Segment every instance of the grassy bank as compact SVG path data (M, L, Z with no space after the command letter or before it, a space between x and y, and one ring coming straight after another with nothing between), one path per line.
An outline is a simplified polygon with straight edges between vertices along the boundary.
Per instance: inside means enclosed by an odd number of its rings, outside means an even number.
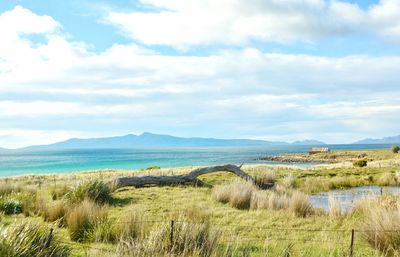
M62 254L49 256L348 256L350 246L351 230L355 229L354 256L398 256L394 235L368 233L368 227L375 226L377 232L391 227L390 221L396 217L400 200L395 197L387 197L379 202L362 203L352 212L343 215L332 202L330 213L326 214L310 207L305 194L364 185L400 185L400 166L392 159L387 160L377 159L369 162L369 166L362 168L347 166L328 165L307 169L292 167L274 167L263 165L243 166L244 170L253 176L261 179L278 181L275 192L263 191L236 179L233 175L221 172L202 176L202 180L214 186L210 188L183 186L170 187L124 188L114 191L105 183L119 176L160 175L175 175L189 172L193 167L170 169L155 169L136 172L107 170L71 174L22 176L0 180L0 206L2 210L0 217L0 233L18 233L10 229L20 226L38 228L36 247L47 249L62 249ZM0 253L3 246L16 244L0 237ZM375 222L387 216L385 224ZM52 240L47 243L51 234L50 227L54 230ZM33 248L26 241L25 248ZM8 256L24 256L18 253ZM377 242L371 239L376 237Z

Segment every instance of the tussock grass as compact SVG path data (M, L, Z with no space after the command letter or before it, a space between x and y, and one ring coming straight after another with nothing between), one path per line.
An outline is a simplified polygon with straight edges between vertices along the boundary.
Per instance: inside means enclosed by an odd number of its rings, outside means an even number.
M107 215L108 215L106 207L97 204L89 200L85 200L80 203L75 205L67 214L66 218L66 222L69 232L71 240L81 242L88 241L92 241L94 238L93 233L96 227L103 222L107 222Z
M261 172L256 173L254 177L255 179L256 184L259 185L268 184L272 184L276 182L276 175L275 171L271 170L267 170L267 171L260 173Z
M400 185L400 171L399 171L395 173L385 173L380 176L377 181L377 184L381 186L396 186Z
M252 183L241 180L236 180L229 184L218 185L214 187L212 195L215 200L224 203L228 203L233 207L239 209L247 209L260 210L264 209L277 210L286 209L298 217L305 217L314 214L314 209L311 204L307 195L296 190L290 189L282 186L278 186L275 191L271 190L260 190Z
M66 185L65 184L61 186L53 186L49 189L52 200L58 200L64 198L68 193L71 189Z
M255 185L250 182L245 182L237 180L231 187L229 203L232 207L234 207L238 209L249 209L250 207L253 192L256 190Z
M365 211L366 215L362 223L363 236L370 245L386 256L400 256L400 202L398 198L388 197L384 197L371 203Z
M21 223L16 223L11 226L0 225L0 256L15 257L64 257L69 256L70 250L68 246L60 242L59 238L56 234L49 242L49 237L50 229L46 226L32 222L19 222Z
M147 226L148 224L144 222L143 218L144 216L142 212L137 210L134 206L130 206L126 214L121 217L117 222L115 230L116 237L123 241L130 241L138 239L142 239L145 237L147 230Z
M308 196L298 191L295 191L292 195L290 199L289 210L295 215L299 217L306 217L310 215L314 214L314 209L309 200Z
M282 179L281 185L287 188L295 188L296 186L296 179L295 175L292 174L294 173L291 173L289 174Z
M221 237L221 233L217 230L212 230L209 220L209 216L201 215L202 222L191 220L197 216L192 213L188 215L184 214L177 219L180 221L175 224L172 240L171 239L171 227L169 223L160 224L154 227L146 238L142 240L130 240L122 239L118 245L118 250L121 254L121 256L139 257L162 256L177 256L188 257L197 256L201 257L222 256L219 252L218 243Z
M16 183L11 181L7 179L3 179L5 180L0 180L0 197L3 196L10 195L8 194L20 192L22 191L22 187L20 183Z
M111 203L112 201L112 194L110 186L103 182L104 181L97 180L91 181L80 185L75 188L67 193L66 194L66 198L72 203L78 203L84 201L85 199L89 199L95 202L100 204Z
M328 199L329 207L329 216L332 220L340 218L342 215L342 211L339 203L331 194Z
M51 203L51 205L46 206L46 209L44 210L42 215L43 215L44 220L49 222L60 221L60 223L58 224L63 225L64 223L64 219L67 212L67 207L65 202L63 201L59 201Z

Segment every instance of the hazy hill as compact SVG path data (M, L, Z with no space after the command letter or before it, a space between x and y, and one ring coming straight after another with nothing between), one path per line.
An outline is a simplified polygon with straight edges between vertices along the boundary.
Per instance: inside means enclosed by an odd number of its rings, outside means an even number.
M309 146L314 145L312 146L326 145L326 143L324 142L312 139L308 139L306 140L296 141L291 144L296 145L311 145Z
M140 135L135 135L131 134L123 136L109 137L102 138L80 139L76 138L57 143L46 145L30 146L22 149L27 150L46 150L69 149L94 149L117 148L121 149L132 148L147 148L170 147L198 147L221 146L246 146L269 145L284 145L288 143L284 142L275 142L260 140L238 139L226 139L204 138L195 137L191 138L175 137L176 136L154 134L146 132Z
M373 139L369 138L354 142L354 144L400 144L400 135L396 136L386 137L379 139Z

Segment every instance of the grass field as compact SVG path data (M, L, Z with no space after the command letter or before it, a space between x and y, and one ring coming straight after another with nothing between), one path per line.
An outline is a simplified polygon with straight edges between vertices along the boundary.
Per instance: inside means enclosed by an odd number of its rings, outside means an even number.
M306 215L296 215L292 208L302 208L307 202L300 202L294 195L319 192L365 185L400 185L400 173L399 156L383 151L371 151L371 158L367 167L359 168L346 164L323 165L308 169L285 166L274 167L265 165L244 166L243 170L255 177L272 176L277 183L275 207L252 207L255 194L262 196L266 193L256 189L250 192L243 186L234 191L240 196L232 196L233 192L228 192L228 196L243 200L247 195L252 202L243 209L235 208L236 204L220 202L215 196L216 187L236 181L235 175L220 172L199 177L203 180L215 188L189 186L136 188L123 188L113 191L105 183L119 176L162 175L184 174L190 171L193 167L170 169L154 169L135 172L106 170L71 174L47 175L31 175L0 180L0 224L0 256L23 256L25 249L18 253L6 252L7 248L26 245L26 249L32 248L27 242L16 239L12 242L3 236L8 233L18 233L19 223L28 228L36 223L44 231L33 234L38 238L35 244L42 245L41 256L350 256L351 230L355 230L354 236L353 256L400 256L400 231L381 235L378 231L395 228L400 229L397 224L400 217L400 201L398 197L384 195L383 199L360 203L354 211L344 214L336 211L333 204L329 214L318 210L307 211ZM52 247L63 249L59 254L45 255L45 251L51 251ZM375 228L372 244L368 228ZM262 206L271 206L267 200L261 200ZM377 219L387 222L377 224ZM50 227L55 230L50 237Z

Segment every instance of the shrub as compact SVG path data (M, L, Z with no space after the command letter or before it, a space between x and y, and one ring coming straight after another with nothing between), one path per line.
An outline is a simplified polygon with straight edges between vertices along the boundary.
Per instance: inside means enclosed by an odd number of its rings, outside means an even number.
M356 167L366 167L367 165L367 160L361 159L359 160L357 160L353 162L353 166Z
M96 180L97 181L90 182L80 185L71 191L66 194L67 199L68 199L73 203L77 203L81 202L86 199L89 199L97 203L103 204L112 202L112 196L110 187L102 181Z
M400 151L400 147L397 145L396 145L391 148L391 149L393 153L398 153Z
M362 227L363 231L363 236L370 245L376 249L380 251L386 256L398 256L400 253L400 232L400 222L399 224L400 216L400 207L398 202L393 209L393 205L389 206L385 206L381 204L370 205L369 211L367 209L366 217L363 222Z
M11 226L0 225L0 256L15 257L29 257L33 256L38 257L64 257L69 256L70 250L68 246L61 243L58 236L54 235L51 241L47 241L49 240L50 229L45 226L38 223L28 222L23 222L21 223L15 223ZM47 245L45 244L51 242Z
M23 209L23 205L20 201L13 199L2 199L4 200L0 200L0 211L4 212L4 214L8 215L13 214L17 214L22 213Z
M84 200L83 202L76 205L67 213L66 222L69 232L71 240L80 242L93 240L93 233L96 226L103 222L107 221L107 212L106 208L88 200Z
M149 170L159 170L162 168L159 166L152 166L148 167L141 169L142 171Z

